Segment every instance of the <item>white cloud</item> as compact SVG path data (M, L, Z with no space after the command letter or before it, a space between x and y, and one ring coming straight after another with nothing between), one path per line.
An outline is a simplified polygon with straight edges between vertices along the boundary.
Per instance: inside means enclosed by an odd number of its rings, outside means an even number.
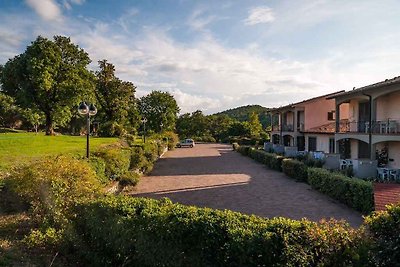
M270 8L266 6L258 6L260 7L256 7L249 10L249 15L244 21L246 25L254 25L262 23L267 23L271 22L275 20L275 16L273 10Z
M53 21L60 20L62 15L61 12L60 8L56 2L52 0L26 0L26 3L43 19L47 21Z

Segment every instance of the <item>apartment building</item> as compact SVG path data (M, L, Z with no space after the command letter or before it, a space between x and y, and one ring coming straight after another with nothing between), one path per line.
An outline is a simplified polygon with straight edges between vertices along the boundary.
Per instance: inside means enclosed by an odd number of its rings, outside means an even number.
M335 136L336 152L341 154L341 158L345 158L352 159L361 163L377 161L377 165L398 169L400 168L400 76L387 80L330 96L327 100L335 100ZM340 121L343 104L348 106L348 121Z
M276 117L271 121L277 121L276 125L272 125L271 136L271 143L278 144L288 147L297 147L297 151L321 151L327 153L335 153L335 133L336 125L335 121L336 117L336 108L335 101L332 97L338 94L344 93L344 91L337 92L309 99L296 103L274 109L270 112ZM349 105L345 104L339 106L340 112L339 118L344 122L348 119Z

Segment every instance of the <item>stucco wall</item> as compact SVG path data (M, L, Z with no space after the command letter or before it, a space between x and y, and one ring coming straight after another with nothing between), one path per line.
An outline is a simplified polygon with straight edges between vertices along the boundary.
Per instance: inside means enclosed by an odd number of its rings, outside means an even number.
M302 102L302 106L304 106L305 126L305 130L323 125L334 122L334 120L328 120L328 112L335 111L335 100L333 99L328 100L324 98L320 98L309 102L303 103ZM349 104L345 103L340 106L340 119L347 119L349 115ZM335 117L332 118L335 119Z
M317 139L317 145L316 150L318 151L322 151L326 153L329 153L329 140L330 138L334 138L334 135L322 134L305 134L305 149L308 150L308 137L316 137Z
M354 139L350 139L351 158L353 159L357 159L358 157L358 140Z
M389 167L394 168L400 168L400 142L388 142L388 153L389 159L393 159L395 161L389 161Z
M378 121L380 120L384 120L391 119L400 120L400 91L396 92L377 98L377 104L376 117Z

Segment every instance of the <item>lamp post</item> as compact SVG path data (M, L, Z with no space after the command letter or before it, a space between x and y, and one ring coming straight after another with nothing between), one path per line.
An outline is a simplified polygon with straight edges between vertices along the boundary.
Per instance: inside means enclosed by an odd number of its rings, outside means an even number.
M86 116L87 120L86 124L87 128L87 138L86 153L86 157L89 158L89 145L90 127L90 116L93 116L97 114L97 108L92 104L89 105L85 102L81 102L78 108L78 109L79 114Z
M163 127L163 123L161 121L160 126L160 133L162 133Z
M145 144L146 142L146 124L147 120L148 119L144 118L140 121L142 121L143 125L144 128L142 129L144 130L143 133L143 139Z

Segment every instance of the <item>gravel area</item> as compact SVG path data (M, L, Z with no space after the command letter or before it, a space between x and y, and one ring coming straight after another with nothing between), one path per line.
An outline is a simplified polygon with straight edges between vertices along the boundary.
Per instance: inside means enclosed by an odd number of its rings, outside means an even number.
M167 197L173 201L184 204L221 209L228 209L248 214L253 214L268 218L280 216L295 219L306 218L313 221L332 218L346 220L354 227L358 227L363 222L361 214L334 200L312 189L309 185L298 182L277 171L271 170L247 157L233 151L230 145L216 144L198 144L193 148L182 148L167 152L155 165L154 169L150 175L142 178L138 185L129 194L137 196L156 198Z

